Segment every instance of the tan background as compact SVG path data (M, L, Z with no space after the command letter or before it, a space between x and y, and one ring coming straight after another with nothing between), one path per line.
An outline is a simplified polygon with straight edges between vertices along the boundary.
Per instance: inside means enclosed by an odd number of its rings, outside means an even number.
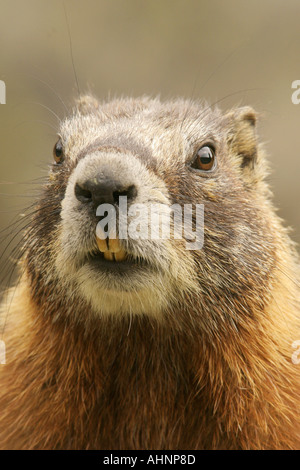
M208 0L64 0L70 29L75 66L81 91L91 90L102 99L112 95L160 94L163 99L178 96L198 99L204 97L211 103L220 100L220 106L225 109L237 104L250 104L263 114L259 127L260 138L265 141L273 170L270 180L279 212L289 226L294 227L293 238L300 243L299 190L300 158L300 105L293 105L291 83L300 77L300 34L299 30L300 0ZM51 159L58 117L64 118L63 100L68 108L76 94L76 87L70 52L68 29L62 0L0 0L0 79L5 81L7 88L7 105L0 105L0 230L23 211L38 186L36 179L44 175ZM11 272L6 262L10 249L6 244L14 245L13 233L1 231L1 284Z

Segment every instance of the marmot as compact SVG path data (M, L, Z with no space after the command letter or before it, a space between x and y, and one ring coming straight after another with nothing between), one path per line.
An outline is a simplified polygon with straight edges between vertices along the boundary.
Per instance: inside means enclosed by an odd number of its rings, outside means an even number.
M2 449L294 449L300 448L300 367L292 362L292 343L300 338L299 262L296 250L272 205L272 195L265 179L268 169L262 145L257 142L256 113L249 107L239 107L225 113L204 103L179 100L162 103L157 98L118 99L102 104L91 96L83 96L77 103L71 116L61 123L54 151L54 162L24 238L24 254L20 264L21 279L1 308L1 319L7 318L4 337L7 365L0 365L0 444ZM106 251L96 235L97 218L95 209L98 203L110 203L117 208L120 195L126 196L129 204L204 204L204 244L200 250L187 250L183 239L117 239L117 250L106 240Z

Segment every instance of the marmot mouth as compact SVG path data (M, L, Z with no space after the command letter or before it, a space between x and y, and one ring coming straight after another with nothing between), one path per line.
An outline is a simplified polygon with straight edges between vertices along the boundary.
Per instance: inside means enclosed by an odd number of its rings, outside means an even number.
M107 251L104 253L96 251L89 254L87 258L87 263L94 268L98 270L112 271L117 272L125 272L133 268L150 267L147 261L139 257L135 257L130 254L125 252L122 255L122 259L118 259L117 254L109 251Z
M97 238L97 243L99 250L93 250L87 257L86 262L91 266L99 270L112 271L121 273L136 268L149 267L149 263L144 259L129 253L121 246L118 238L103 240Z

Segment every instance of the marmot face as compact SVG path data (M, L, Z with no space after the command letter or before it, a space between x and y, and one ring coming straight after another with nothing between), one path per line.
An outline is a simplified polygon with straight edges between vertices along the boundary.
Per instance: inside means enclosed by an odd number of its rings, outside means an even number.
M54 149L55 161L27 237L27 267L38 300L57 303L72 315L72 304L88 307L95 315L109 315L146 314L160 319L190 305L194 313L206 323L209 314L210 325L222 325L231 314L241 310L244 316L250 315L254 305L262 302L262 291L270 280L274 262L274 243L269 221L265 216L266 207L269 215L268 189L262 179L266 174L263 158L256 142L255 129L255 113L249 108L241 108L223 115L219 110L185 101L161 103L157 100L120 100L101 105L92 97L83 97L71 116L63 122L59 131L59 140ZM201 250L186 250L186 239L181 239L121 239L115 251L107 240L107 253L100 249L96 236L97 217L96 208L101 203L111 203L115 208L118 217L119 196L127 196L128 206L141 203L148 208L157 203L168 213L172 204L204 204L204 244Z

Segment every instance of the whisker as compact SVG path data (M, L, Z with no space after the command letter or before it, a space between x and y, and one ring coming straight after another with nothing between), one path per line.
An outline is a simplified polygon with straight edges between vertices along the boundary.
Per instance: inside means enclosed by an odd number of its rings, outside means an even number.
M57 129L57 127L51 124L46 121L44 121L36 119L29 119L31 120L26 120L22 121L14 126L14 129L18 129L16 128L20 127L25 124L32 123L38 123L46 125L50 127L55 131L55 135L56 135Z
M63 100L61 96L49 83L34 75L26 73L19 73L18 76L29 78L38 81L42 84L46 86L49 90L51 90L53 94L57 97L59 101L63 106L67 114L70 114L70 110L69 109Z
M32 101L31 103L38 105L49 111L53 116L55 116L59 123L61 122L61 120L57 114L50 108L46 105L43 104L39 102Z
M61 103L63 106L67 114L70 114L70 110L69 109L61 97L55 89L48 83L38 77L30 75L29 76L29 77L34 79L38 81L46 86L51 90Z
M6 227L0 231L0 233L2 233L10 229L13 225L18 224L16 225L20 224L26 220L24 219L26 219L30 218L40 211L40 209L41 208L37 207L37 202L35 201L34 203L30 205L27 209L25 209L24 215L21 216L21 219L19 219L13 222L7 227ZM54 202L50 202L50 203L43 206L43 208L51 208L53 203ZM35 206L35 210L30 212L25 213L27 211Z
M71 34L66 8L64 0L62 3L63 3L64 13L67 26L68 35L69 39L69 46L71 58L72 66L75 77L76 84L77 88L78 96L80 96L80 89L77 75L75 65L73 52L73 48Z
M35 178L29 181L23 181L19 182L15 181L0 181L0 185L27 185L36 184L35 182L47 181L45 180L47 179L43 176L40 177L36 178Z
M9 247L20 233L32 225L32 220L30 220L26 225L20 228L14 235L9 242L5 247L0 256L0 262L4 255L4 254ZM44 216L42 213L40 216L36 218L36 221L43 220L44 220ZM44 208L51 208L52 206L52 204L48 205L45 205ZM50 212L50 216L48 213L46 217L50 217L51 214ZM41 209L37 209L37 213L39 210ZM51 226L50 222L49 225ZM11 231L10 235L12 233Z
M29 100L27 101L23 101L16 104L11 107L13 108L17 108L24 105L33 105L31 104L37 105L47 110L48 111L57 119L58 123L61 123L62 120L51 108L44 104L36 101Z

